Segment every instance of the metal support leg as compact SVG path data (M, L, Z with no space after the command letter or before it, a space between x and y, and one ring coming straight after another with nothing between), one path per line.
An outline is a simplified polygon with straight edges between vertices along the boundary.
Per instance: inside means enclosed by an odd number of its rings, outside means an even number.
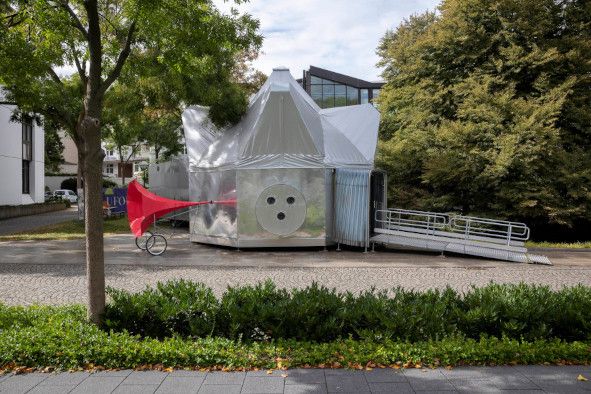
M340 247L340 243L337 243L337 247L336 251L341 251Z

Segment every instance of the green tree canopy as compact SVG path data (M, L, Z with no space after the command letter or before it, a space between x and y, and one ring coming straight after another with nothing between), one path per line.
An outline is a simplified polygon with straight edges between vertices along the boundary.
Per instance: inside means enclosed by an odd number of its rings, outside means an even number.
M247 14L241 15L235 11L228 15L222 14L210 0L0 0L0 82L5 88L7 99L14 102L25 112L38 113L69 132L77 146L84 184L86 251L89 297L89 319L98 321L105 304L102 207L101 190L103 152L101 148L101 132L103 124L103 110L111 88L116 81L127 85L138 84L145 77L161 78L166 84L167 94L173 103L199 104L212 106L211 117L218 124L230 123L238 119L246 107L246 97L231 77L236 55L244 51L257 51L261 43L257 21ZM69 67L76 69L75 76L65 79L59 74Z
M378 101L382 117L378 163L390 172L390 195L395 205L423 209L450 210L525 221L539 229L572 228L591 221L591 3L587 1L523 0L444 0L436 13L429 12L409 18L395 30L387 32L378 49L386 83Z

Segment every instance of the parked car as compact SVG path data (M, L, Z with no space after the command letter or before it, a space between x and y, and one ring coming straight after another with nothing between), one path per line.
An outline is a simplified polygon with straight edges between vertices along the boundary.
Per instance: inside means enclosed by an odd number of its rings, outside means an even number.
M44 198L45 202L51 201L53 198L54 197L52 192L48 191L46 191L44 195Z
M53 195L58 198L70 200L70 203L77 203L78 199L77 195L74 191L70 190L62 189L64 190L58 190L54 191Z

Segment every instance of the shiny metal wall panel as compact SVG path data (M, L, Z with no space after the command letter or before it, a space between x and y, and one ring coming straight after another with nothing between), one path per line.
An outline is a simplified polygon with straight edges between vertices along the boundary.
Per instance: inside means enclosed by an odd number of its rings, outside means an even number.
M325 169L317 168L290 168L286 169L243 169L237 170L238 222L239 246L316 246L325 242L326 238L326 219L325 210L326 206L325 175ZM286 235L268 232L257 219L257 202L261 194L270 187L276 185L286 185L298 191L305 200L305 218L300 227ZM300 240L305 239L315 240L308 243ZM293 241L297 238L301 241ZM276 240L272 243L268 240Z
M190 231L192 235L197 235L207 237L237 238L237 205L215 204L201 206L191 211ZM189 183L191 200L195 201L236 199L237 195L236 190L236 170L226 170L224 171L207 171L193 172L189 174Z
M189 201L188 161L187 155L181 155L173 158L166 162L150 164L148 168L149 180L149 190L156 195L177 200L185 201ZM186 209L173 212L165 217L171 217L176 220L180 220L189 221L189 215Z

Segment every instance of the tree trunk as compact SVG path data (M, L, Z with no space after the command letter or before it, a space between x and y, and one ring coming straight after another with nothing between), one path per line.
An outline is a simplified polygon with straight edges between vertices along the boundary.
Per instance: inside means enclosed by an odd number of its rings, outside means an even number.
M102 187L102 166L104 154L101 148L100 119L96 117L85 116L80 127L84 138L85 159L83 168L84 182L86 250L87 287L88 293L88 320L98 324L105 307L105 288L104 265L103 234Z

